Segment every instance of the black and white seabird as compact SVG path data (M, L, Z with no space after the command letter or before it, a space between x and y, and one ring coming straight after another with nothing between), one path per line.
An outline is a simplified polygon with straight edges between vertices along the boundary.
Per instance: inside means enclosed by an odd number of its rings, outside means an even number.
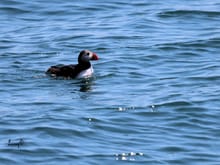
M90 62L90 60L97 60L99 59L96 53L94 53L88 50L85 50L81 51L78 57L78 64L63 65L59 65L51 66L46 72L46 74L57 77L62 76L62 77L71 78L84 78L91 77L94 71L92 66Z

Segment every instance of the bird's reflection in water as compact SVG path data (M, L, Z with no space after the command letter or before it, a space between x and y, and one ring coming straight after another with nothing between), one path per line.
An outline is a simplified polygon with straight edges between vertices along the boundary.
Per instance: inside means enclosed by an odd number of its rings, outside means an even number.
M92 84L87 82L86 82L85 83L80 85L80 92L88 92L92 90Z
M89 77L91 78L85 78L80 80L79 83L80 90L78 91L83 92L88 92L92 91L92 86L95 78L93 77Z

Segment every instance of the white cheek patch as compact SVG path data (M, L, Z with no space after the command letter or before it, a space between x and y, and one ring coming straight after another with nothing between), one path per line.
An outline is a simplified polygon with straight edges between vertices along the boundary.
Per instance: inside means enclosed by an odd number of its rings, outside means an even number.
M88 56L83 56L82 59L82 61L88 62L90 59L90 57Z
M89 53L89 59L92 59L93 58L93 54L91 53Z

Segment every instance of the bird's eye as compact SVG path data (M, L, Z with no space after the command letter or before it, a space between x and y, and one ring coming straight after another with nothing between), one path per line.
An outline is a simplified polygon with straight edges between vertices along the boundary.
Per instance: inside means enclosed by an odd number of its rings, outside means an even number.
M89 56L89 53L85 54L88 56Z

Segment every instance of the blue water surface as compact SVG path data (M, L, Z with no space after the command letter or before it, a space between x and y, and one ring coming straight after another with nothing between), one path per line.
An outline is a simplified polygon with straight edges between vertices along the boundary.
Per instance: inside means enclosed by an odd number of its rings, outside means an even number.
M164 165L220 165L220 159L220 101L219 97L220 93L220 4L219 0L196 0L192 1L184 0L159 0L155 1L143 0L130 1L120 0L86 0L82 1L76 0L56 0L50 1L36 0L32 1L20 0L0 0L0 111L1 115L0 128L0 164L8 165L15 164L40 164L44 165L65 164L133 164ZM57 64L69 64L76 63L78 54L82 49L88 49L98 54L101 60L93 62L95 73L94 77L87 79L59 79L48 77L45 72L49 66Z

